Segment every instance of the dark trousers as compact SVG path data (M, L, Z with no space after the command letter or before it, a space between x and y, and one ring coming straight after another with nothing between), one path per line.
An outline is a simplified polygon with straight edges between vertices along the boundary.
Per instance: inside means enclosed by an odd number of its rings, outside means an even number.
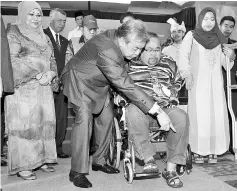
M75 122L72 127L72 133L71 137L72 151L71 166L71 170L80 173L84 173L89 174L89 160L90 142L93 130L94 136L94 141L95 151L93 155L92 163L95 164L104 165L106 162L108 154L109 145L111 138L112 129L113 121L113 115L112 104L110 101L109 104L105 106L102 110L98 115L93 115L91 111L75 106L77 105L72 105L74 111L76 115L75 118Z
M4 98L1 98L1 106L0 104L1 108L1 155L3 151L4 141L5 126L5 122L4 124L5 120L4 111Z
M56 142L57 152L58 154L62 152L62 144L65 138L66 131L67 127L67 123L68 107L68 103L67 99L64 95L62 91L58 92L60 93L54 93L55 112L56 116Z
M232 107L235 117L237 117L237 90L235 89L230 91L232 92ZM233 148L233 144L232 129L232 122L231 117L229 111L228 113L229 119L230 141L230 147L229 145L231 152ZM227 74L225 70L223 69L222 68L223 77L224 87L226 98L227 101ZM237 79L235 73L237 72L235 71L236 65L235 68L233 65L233 68L231 70L231 84L237 84ZM235 66L237 63L237 62L235 62Z

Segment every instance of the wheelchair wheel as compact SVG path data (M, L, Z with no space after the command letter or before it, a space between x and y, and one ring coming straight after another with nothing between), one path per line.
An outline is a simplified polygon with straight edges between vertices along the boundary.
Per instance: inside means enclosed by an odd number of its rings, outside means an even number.
M130 184L133 182L134 173L132 168L132 164L128 161L126 161L124 165L124 176L127 182Z
M129 143L128 147L130 155L130 160L131 166L134 172L135 170L135 156L134 147L131 140L130 142L129 140L129 142L128 145Z
M191 173L192 165L192 155L190 145L188 144L186 152L186 166L182 165L177 165L176 167L176 171L179 176L183 176L185 172L189 175Z
M120 165L120 159L121 149L122 143L120 130L117 119L114 116L114 125L112 131L112 137L110 142L109 151L109 162L111 166L118 169Z

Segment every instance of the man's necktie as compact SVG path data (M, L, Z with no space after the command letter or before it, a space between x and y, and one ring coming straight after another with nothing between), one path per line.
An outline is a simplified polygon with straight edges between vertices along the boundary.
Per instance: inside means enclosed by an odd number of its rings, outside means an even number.
M56 44L59 51L60 51L61 46L60 45L59 40L59 36L60 35L56 34Z

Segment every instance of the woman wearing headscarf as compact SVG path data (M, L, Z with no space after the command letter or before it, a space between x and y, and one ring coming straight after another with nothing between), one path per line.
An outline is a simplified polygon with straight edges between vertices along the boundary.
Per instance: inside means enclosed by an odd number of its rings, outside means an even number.
M178 65L181 75L185 80L186 84L186 88L188 91L188 113L190 120L190 127L189 142L191 146L191 149L194 154L194 159L196 163L204 163L204 156L207 156L209 163L217 163L217 155L221 155L227 151L229 147L229 127L227 107L224 93L222 73L222 65L225 69L227 64L225 57L230 57L231 50L222 46L222 44L227 42L225 38L219 29L216 19L216 11L208 6L201 11L198 17L198 22L194 31L188 32L183 40L181 47ZM234 62L230 62L231 68Z
M6 97L5 105L6 127L8 135L8 172L10 176L16 174L20 177L26 180L32 180L36 179L36 175L31 171L38 168L45 172L54 172L54 167L46 165L50 163L56 163L57 158L55 140L55 114L52 88L57 88L55 80L57 80L57 70L51 42L44 33L42 27L42 18L43 16L41 8L38 3L30 1L23 1L18 6L18 14L17 23L8 27L7 35L9 43L11 60L12 64L15 94Z

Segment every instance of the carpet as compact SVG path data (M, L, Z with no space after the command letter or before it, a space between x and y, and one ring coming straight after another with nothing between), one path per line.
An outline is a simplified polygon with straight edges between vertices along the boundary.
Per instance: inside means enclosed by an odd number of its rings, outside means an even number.
M223 181L226 183L234 187L235 188L237 188L237 180L231 180L229 181Z
M204 164L193 164L195 169L196 168L197 168L205 172L206 172L214 177L235 176L237 175L237 162L236 164L233 160L226 158L222 157L224 158L218 158L218 163L214 164L209 164L206 160ZM237 188L237 180L230 180L226 181L223 181L226 183L236 188Z
M195 167L215 177L221 176L236 175L237 175L237 163L233 162L231 159L225 158L219 158L218 161L218 163L214 164L210 164L205 161L205 163L203 164L194 164Z

